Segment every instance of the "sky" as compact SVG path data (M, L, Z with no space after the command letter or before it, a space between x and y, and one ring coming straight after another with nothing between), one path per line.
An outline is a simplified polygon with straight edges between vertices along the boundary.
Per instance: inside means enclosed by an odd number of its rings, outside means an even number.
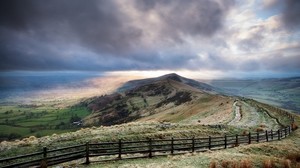
M281 77L300 76L300 0L294 0L91 0L87 1L83 0L0 0L0 72L15 71L28 71L32 72L47 71L82 71L101 72L111 74L140 74L157 75L165 73L174 72L193 78L216 78Z

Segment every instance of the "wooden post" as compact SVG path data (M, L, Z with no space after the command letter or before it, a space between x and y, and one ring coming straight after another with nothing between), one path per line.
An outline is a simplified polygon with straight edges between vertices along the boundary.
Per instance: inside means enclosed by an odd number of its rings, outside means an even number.
M251 132L249 132L248 137L248 143L251 144Z
M273 130L271 130L271 138L273 142Z
M43 147L43 159L46 160L47 156L47 147Z
M259 143L259 132L255 133L257 134L257 143Z
M210 151L211 147L211 136L209 136L209 147L208 145Z
M224 140L224 147L226 150L227 146L227 135L225 133Z
M152 140L153 139L149 138L149 158L152 158Z
M41 162L40 167L43 168L47 168L47 147L43 147L43 160Z
M238 146L239 145L238 136L236 133L236 144L234 145Z
M285 138L287 137L287 128L286 127L284 128Z
M122 150L122 144L121 139L119 139L118 144L118 159L123 159L121 158Z
M280 130L279 128L277 132L278 134L278 140L280 140Z
M192 141L192 152L196 151L195 150L195 138L193 136Z
M173 156L174 152L174 138L172 136L171 141L171 153Z
M89 142L86 142L86 160L85 164L90 164L89 155Z

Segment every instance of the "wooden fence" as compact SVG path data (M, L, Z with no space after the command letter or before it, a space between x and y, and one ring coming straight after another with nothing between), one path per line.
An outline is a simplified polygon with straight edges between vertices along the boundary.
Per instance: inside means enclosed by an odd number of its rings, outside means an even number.
M89 143L72 146L51 150L45 147L39 152L7 158L0 159L0 167L4 168L13 167L27 167L31 166L36 167L45 167L79 159L85 159L81 163L89 164L93 158L97 157L97 161L103 161L121 159L148 157L150 158L154 156L175 154L179 154L189 152L197 152L218 149L224 149L238 146L238 145L273 141L282 139L288 136L292 131L292 125L281 129L262 132L251 133L243 135L228 135L217 137L198 138L194 137L185 139L178 139L174 138L168 139L151 139L136 141L124 141L120 139L116 142L111 142Z

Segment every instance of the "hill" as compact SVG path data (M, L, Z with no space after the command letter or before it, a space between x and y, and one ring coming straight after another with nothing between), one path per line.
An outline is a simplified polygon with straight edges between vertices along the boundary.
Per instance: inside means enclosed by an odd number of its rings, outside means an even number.
M215 87L221 88L224 93L228 95L233 95L251 98L286 109L291 110L297 113L300 111L300 77L292 77L294 78L262 79L249 79L245 80L239 79L232 79L214 80L208 81L202 80L202 81Z
M300 124L299 115L294 114L290 114L281 109L255 100L238 97L221 95L217 93L217 89L208 85L203 85L199 82L194 82L195 84L204 86L211 89L201 89L190 84L192 80L181 77L175 74L171 74L160 77L135 81L130 81L120 88L118 92L108 95L93 97L85 100L71 108L87 109L90 113L83 121L85 127L75 132L70 132L37 138L33 136L15 141L2 141L0 144L0 158L12 157L20 154L36 152L40 152L42 146L46 146L53 151L59 148L76 145L88 142L92 143L111 142L116 142L120 139L125 142L135 140L143 142L148 139L158 139L163 141L171 138L184 139L194 137L201 139L209 136L218 137L223 137L228 134L228 137L247 136L249 132L260 132L262 135L265 131L278 130L291 124L291 120L290 115L294 115L296 124ZM296 166L299 161L299 130L297 130L285 139L275 142L267 142L259 144L241 145L236 148L217 151L210 151L202 153L194 153L180 156L156 157L153 159L121 160L117 162L100 163L101 165L91 165L91 167L157 167L161 166L166 167L208 167L211 162L215 162L220 165L232 158L238 163L245 160L253 165L253 167L261 167L263 162L271 162L279 167L285 162ZM83 160L78 160L70 163L63 164L62 166L79 167ZM94 162L112 158L107 156L91 157ZM251 134L255 137L258 134ZM235 163L230 162L231 165Z
M114 94L91 98L81 103L80 106L88 107L93 113L84 119L84 125L92 125L96 124L101 125L112 125L124 123L132 121L161 121L176 122L183 121L203 111L216 111L216 107L221 111L230 113L233 100L234 99L226 96L218 95L219 89L206 84L182 77L176 74L170 74L155 78L130 81L126 83Z

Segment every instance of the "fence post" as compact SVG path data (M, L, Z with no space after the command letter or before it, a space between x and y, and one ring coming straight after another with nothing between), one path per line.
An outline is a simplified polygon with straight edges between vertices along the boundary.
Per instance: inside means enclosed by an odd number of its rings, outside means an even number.
M121 158L122 150L122 144L121 139L119 139L118 146L118 159L123 159Z
M259 132L255 133L257 134L257 143L259 143Z
M152 140L153 139L149 138L149 158L152 158Z
M173 156L174 152L174 138L172 136L171 141L171 153Z
M285 135L285 139L287 136L287 130L286 126L284 130Z
M271 130L271 138L273 142L273 130Z
M268 142L269 141L268 138L268 131L267 130L265 131L266 135L266 141Z
M43 147L43 159L40 166L42 167L40 168L46 168L47 166L47 147Z
M238 146L239 142L238 139L238 135L236 133L236 144L234 145Z
M249 132L248 137L248 143L251 144L251 132Z
M227 146L227 135L225 133L224 140L224 147L226 150Z
M192 152L196 151L195 150L195 138L193 136L192 141Z
M209 147L208 145L210 151L211 147L211 136L209 136Z
M89 142L86 142L86 160L85 164L90 164L89 155Z
M47 147L43 147L43 159L46 159L47 157Z
M280 140L280 132L279 128L277 132L278 134L278 140Z

